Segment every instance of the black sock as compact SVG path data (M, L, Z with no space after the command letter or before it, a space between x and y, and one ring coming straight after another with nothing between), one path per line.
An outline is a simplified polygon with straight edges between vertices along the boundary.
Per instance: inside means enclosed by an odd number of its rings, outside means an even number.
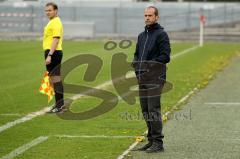
M64 101L63 97L64 99L63 85L61 81L60 82L54 83L55 98L56 103L56 107L60 107L64 105Z

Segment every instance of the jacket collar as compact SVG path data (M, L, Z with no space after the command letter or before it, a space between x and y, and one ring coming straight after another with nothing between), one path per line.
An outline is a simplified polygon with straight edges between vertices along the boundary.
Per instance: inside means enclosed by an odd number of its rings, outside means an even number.
M153 30L162 28L158 23L154 23L154 24L147 26L145 26L145 31L152 31Z

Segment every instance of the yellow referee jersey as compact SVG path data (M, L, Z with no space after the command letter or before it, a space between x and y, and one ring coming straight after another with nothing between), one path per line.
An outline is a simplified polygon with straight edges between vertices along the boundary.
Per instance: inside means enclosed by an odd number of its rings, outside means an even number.
M59 42L57 46L56 50L62 50L62 46L63 32L63 26L61 21L59 17L54 17L56 18L51 19L44 29L43 44L43 50L47 50L49 49L50 51L52 44L54 36L55 37L59 37Z

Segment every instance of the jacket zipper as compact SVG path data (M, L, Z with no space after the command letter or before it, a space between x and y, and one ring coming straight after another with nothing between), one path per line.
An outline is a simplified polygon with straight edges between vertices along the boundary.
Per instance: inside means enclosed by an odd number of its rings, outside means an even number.
M142 55L140 61L139 74L140 75L141 68L143 55L144 55L145 51L146 44L148 40L148 29L147 32L147 36L145 41L143 50ZM139 79L140 81L140 77L139 75Z

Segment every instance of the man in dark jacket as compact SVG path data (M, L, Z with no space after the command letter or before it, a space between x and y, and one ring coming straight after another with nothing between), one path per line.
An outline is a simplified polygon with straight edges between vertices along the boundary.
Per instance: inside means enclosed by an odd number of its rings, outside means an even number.
M141 151L145 151L149 153L156 152L160 152L164 150L163 145L162 123L160 97L161 97L162 89L166 79L166 65L170 60L170 54L171 50L168 36L164 29L157 23L158 17L158 10L155 6L150 6L145 9L144 15L145 17L145 31L139 34L133 61L132 65L135 69L135 72L138 80L139 86L139 94L141 107L144 119L148 128L148 132L147 136L149 142L145 145L137 150Z

